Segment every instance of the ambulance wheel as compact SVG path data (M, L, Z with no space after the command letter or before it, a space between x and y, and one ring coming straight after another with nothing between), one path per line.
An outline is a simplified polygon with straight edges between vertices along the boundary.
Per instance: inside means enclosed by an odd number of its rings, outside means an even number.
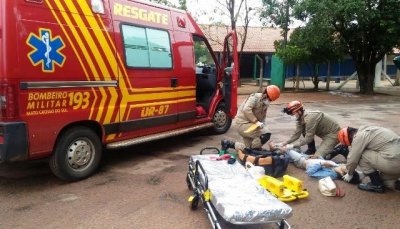
M193 189L192 185L190 181L189 174L187 174L186 179L187 186L189 190L193 190Z
M55 175L64 180L71 181L77 181L88 177L94 173L99 166L102 154L102 144L97 134L90 129L85 127L74 127L63 133L59 138L56 144L54 152L50 159L49 164L51 169Z
M193 210L197 210L199 202L199 196L197 195L196 194L191 202L190 209Z
M213 130L214 133L219 134L223 134L227 132L231 126L232 120L229 115L229 112L227 111L225 103L220 103L217 107L217 108L214 114L213 121L214 125Z

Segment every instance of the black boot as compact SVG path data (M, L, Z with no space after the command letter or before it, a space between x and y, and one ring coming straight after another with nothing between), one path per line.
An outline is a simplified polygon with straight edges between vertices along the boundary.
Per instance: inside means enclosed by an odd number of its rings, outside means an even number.
M263 145L267 142L268 142L271 136L271 133L264 133L266 134L262 134L260 137L261 144Z
M361 182L360 176L358 172L356 171L355 171L352 178L349 182L351 184L360 184Z
M234 149L235 147L235 142L229 140L223 139L225 140L221 140L221 151L222 151L226 150L230 148Z
M372 192L383 193L385 192L385 188L383 184L383 182L380 176L378 171L375 171L375 172L366 175L370 177L371 182L367 183L362 183L358 185L358 187L359 189Z
M311 143L307 144L308 148L304 153L308 155L312 155L315 154L316 150L315 142L314 139Z

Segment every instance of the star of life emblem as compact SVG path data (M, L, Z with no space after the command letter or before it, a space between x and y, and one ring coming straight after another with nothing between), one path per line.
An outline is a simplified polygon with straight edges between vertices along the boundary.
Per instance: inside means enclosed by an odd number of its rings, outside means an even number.
M30 33L30 34L25 42L34 49L29 53L28 52L28 57L32 64L35 66L41 65L43 72L54 72L55 68L55 65L62 67L64 63L66 58L61 52L61 51L65 46L63 41L60 36L54 37L53 39L51 30L49 29L39 28L39 34Z

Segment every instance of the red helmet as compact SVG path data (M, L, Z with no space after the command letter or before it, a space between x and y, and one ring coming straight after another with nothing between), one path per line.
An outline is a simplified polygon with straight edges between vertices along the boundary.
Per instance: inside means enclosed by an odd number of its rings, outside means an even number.
M338 139L342 145L347 145L347 146L351 145L350 142L350 140L348 134L348 128L346 127L347 128L342 128L338 133Z
M293 115L293 113L303 109L303 106L301 102L299 101L293 101L289 103L288 104L286 109L284 109L284 112L290 115Z
M278 99L280 96L280 90L277 86L273 85L270 85L266 87L265 92L267 95L270 101L274 101Z

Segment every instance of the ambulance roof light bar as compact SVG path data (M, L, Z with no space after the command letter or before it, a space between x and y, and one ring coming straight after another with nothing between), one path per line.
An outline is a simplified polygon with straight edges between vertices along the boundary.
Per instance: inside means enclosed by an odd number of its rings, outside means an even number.
M105 13L103 0L91 0L92 11L95 13L103 14Z

